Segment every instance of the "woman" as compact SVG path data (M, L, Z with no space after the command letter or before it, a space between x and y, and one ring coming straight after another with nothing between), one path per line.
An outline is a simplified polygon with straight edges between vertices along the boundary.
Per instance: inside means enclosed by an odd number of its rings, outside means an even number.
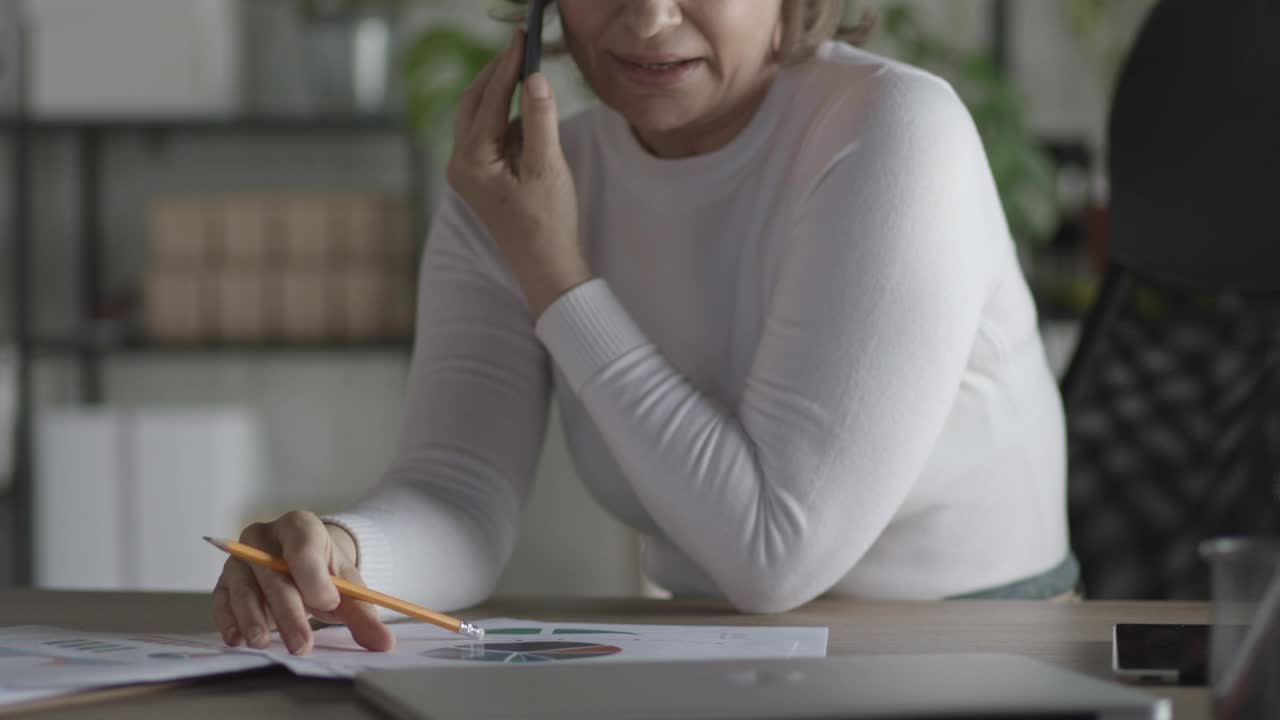
M228 643L264 646L276 625L293 653L310 649L307 615L345 624L367 649L388 649L394 641L372 608L340 598L326 577L330 571L437 609L472 605L489 595L510 552L554 389L579 473L603 506L644 536L649 577L679 596L720 595L744 612L783 612L824 593L860 598L1047 597L1068 593L1077 581L1065 527L1062 407L1036 331L1036 318L978 135L962 104L943 80L828 39L843 8L839 0L560 0L558 8L569 52L602 104L560 124L547 82L537 74L523 86L519 125L507 123L524 41L518 32L503 55L479 75L460 103L447 192L432 229L422 270L418 332L400 452L381 484L349 513L325 519L300 511L245 530L242 540L283 554L295 571L290 579L230 559L215 591L215 615Z

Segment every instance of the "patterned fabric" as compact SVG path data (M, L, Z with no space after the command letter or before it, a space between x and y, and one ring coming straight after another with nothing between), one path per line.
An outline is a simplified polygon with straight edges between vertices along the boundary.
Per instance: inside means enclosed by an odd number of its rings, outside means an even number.
M1010 583L970 593L953 596L947 599L1035 599L1057 601L1064 601L1079 597L1077 590L1080 583L1080 567L1075 556L1070 554L1052 568L1040 574Z
M1235 534L1280 535L1280 298L1176 292L1136 282L1110 325L1102 330L1086 373L1068 408L1070 509L1073 545L1083 567L1084 589L1089 598L1207 598L1208 570L1197 554L1197 543L1206 538Z

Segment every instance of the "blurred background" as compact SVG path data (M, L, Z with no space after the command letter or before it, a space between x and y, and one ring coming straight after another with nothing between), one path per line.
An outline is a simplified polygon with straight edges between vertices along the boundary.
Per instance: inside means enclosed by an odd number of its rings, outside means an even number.
M208 590L222 559L198 540L202 534L235 536L243 525L296 507L328 512L343 509L378 478L396 441L411 339L415 264L442 180L452 101L510 32L475 0L0 0L0 515L0 585ZM854 4L850 15L874 8L883 20L870 49L940 72L956 85L978 121L1041 313L1045 338L1059 373L1074 347L1082 315L1097 291L1107 226L1106 119L1117 71L1152 0L924 0ZM554 417L517 552L498 591L507 593L629 595L644 591L634 535L603 514L578 485ZM566 60L549 66L566 113L592 101Z

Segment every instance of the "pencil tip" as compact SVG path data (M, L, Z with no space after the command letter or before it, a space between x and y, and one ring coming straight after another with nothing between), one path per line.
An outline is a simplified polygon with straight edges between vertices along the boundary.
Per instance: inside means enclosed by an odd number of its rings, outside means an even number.
M226 551L226 541L208 536L203 536L203 539L218 548Z

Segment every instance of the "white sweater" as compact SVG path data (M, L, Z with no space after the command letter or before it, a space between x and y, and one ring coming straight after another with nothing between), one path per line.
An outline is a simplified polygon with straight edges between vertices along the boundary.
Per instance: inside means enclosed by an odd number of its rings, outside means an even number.
M648 576L678 595L720 595L744 611L782 611L825 593L862 598L933 599L988 588L1046 571L1067 557L1064 432L1060 399L1037 332L1036 317L979 137L967 111L949 86L933 75L831 42L812 61L782 70L749 127L720 151L681 160L655 159L636 142L622 117L601 105L563 122L562 143L577 184L582 244L596 279L565 294L534 324L520 288L485 228L456 195L448 192L435 219L423 261L417 334L400 450L379 486L338 521L357 538L362 576L372 586L436 609L481 602L492 590L512 549L554 391L578 473L603 507L643 535Z

